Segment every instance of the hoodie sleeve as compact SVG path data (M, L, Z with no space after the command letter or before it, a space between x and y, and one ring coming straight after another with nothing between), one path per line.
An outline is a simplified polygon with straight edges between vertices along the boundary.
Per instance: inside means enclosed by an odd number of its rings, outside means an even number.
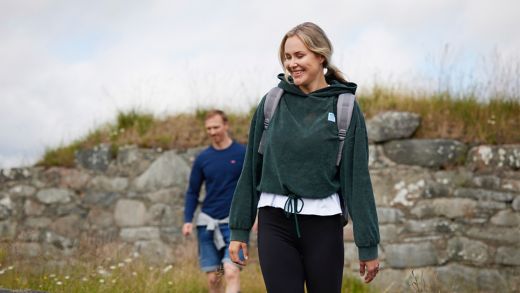
M341 192L345 200L347 209L353 223L353 228L355 243L358 248L359 255L359 259L363 261L376 259L378 256L379 232L378 221L373 191L368 166L368 140L364 117L356 101L352 118L345 142L340 169Z
M258 154L258 149L263 130L263 109L265 100L265 96L258 106L252 119L249 132L249 136L243 168L235 190L231 206L229 224L231 231L231 240L236 241L247 242L249 238L249 233L254 223L256 216L259 193L257 189L260 179L262 168L262 155Z

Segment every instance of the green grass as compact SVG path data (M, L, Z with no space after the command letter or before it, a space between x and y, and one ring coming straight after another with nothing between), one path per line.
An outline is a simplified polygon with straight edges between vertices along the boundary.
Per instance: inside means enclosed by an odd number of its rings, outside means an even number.
M405 92L375 86L368 94L358 96L358 102L368 119L383 111L409 111L421 115L421 124L414 135L415 138L449 138L472 144L511 144L520 142L520 106L519 100L496 98L484 103L479 101L473 96L453 97L446 93L433 95ZM101 126L70 144L48 149L36 165L74 167L74 153L79 149L92 147L100 143L109 143L115 156L120 146L131 144L146 148L183 149L205 145L209 142L204 130L204 116L208 109L199 109L192 113L179 114L161 118L155 116L151 113L133 109L126 112L119 112L113 122ZM242 143L247 142L250 121L254 109L246 113L228 113L232 137Z

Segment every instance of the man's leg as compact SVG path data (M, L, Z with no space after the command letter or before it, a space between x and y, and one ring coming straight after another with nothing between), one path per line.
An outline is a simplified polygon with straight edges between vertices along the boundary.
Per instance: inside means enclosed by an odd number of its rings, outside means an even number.
M202 271L206 272L209 292L212 293L218 293L222 292L222 286L221 277L217 272L220 266L221 262L221 258L220 253L216 248L213 242L213 231L208 231L205 226L197 226L197 232L199 248L199 264Z
M235 265L231 263L226 262L225 264L224 262L224 272L226 284L225 292L228 293L238 293L240 290L240 269Z
M221 278L218 274L217 272L207 272L208 290L209 293L221 293L222 291L222 285Z
M224 239L226 246L223 255L222 261L224 269L224 274L226 282L226 286L225 293L236 293L240 292L240 268L235 264L231 261L229 253L230 234L230 230L228 224L220 224L219 227ZM241 252L239 256L243 257Z

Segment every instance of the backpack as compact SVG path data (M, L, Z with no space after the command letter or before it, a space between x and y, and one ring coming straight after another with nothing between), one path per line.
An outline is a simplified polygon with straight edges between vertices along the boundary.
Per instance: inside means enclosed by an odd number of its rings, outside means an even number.
M337 124L338 130L339 148L336 161L336 166L339 166L341 159L342 151L347 131L349 127L354 106L355 95L348 93L343 93L338 96L337 107ZM263 155L265 147L265 133L268 128L271 119L279 103L279 101L284 91L280 87L275 87L268 92L264 105L264 127L259 146L258 153Z

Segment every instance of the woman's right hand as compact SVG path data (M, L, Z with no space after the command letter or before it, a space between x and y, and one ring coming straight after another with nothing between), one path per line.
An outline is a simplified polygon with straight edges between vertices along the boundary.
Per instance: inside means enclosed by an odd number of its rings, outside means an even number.
M229 249L230 257L233 262L244 266L247 264L248 256L248 252L247 243L238 241L231 241L229 245ZM242 250L244 256L244 260L241 260L239 254L240 250Z

